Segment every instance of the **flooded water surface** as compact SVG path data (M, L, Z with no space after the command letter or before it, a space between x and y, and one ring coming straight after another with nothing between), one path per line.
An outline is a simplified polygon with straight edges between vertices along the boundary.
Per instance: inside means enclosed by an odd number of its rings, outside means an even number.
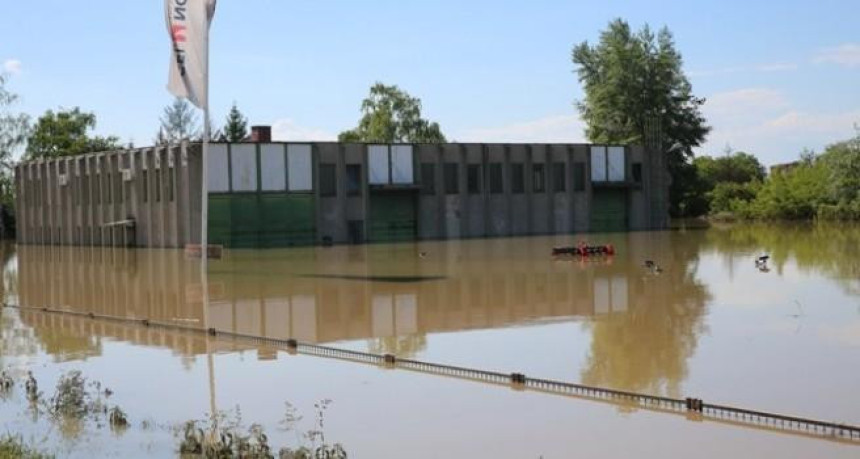
M335 347L676 398L697 397L708 402L860 425L860 226L739 226L699 230L588 235L589 242L614 245L616 255L585 258L550 257L552 246L577 243L572 237L543 237L256 251L230 251L210 264L206 299L197 261L186 259L181 251L5 246L4 292L7 303L141 319L328 345ZM94 424L69 432L34 413L20 389L0 400L1 430L20 433L61 456L106 454L171 456L177 452L180 424L220 410L244 426L262 424L274 446L298 445L308 441L302 434L314 429L320 400L326 400L323 431L327 442L342 444L352 457L849 457L860 455L859 444L777 432L612 403L549 394L424 373L291 353L287 349L133 324L14 308L3 309L0 362L21 384L30 369L48 395L62 373L75 369L111 388L110 400L127 412L132 426L121 433ZM291 408L304 416L291 430L284 425Z

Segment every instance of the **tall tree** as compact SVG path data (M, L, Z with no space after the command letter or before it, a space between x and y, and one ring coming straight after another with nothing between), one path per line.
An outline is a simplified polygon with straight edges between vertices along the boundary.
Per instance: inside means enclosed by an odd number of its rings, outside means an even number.
M5 87L6 77L0 73L0 203L10 207L14 201L14 187L11 173L14 153L25 143L29 132L29 117L22 113L13 113L11 109L18 99L17 95L10 92Z
M230 142L242 142L248 135L248 120L239 110L235 102L234 102L229 113L228 114L225 125L221 134L218 138L223 141Z
M70 110L48 111L38 119L36 124L29 136L25 155L27 159L44 158L50 158L94 152L113 150L122 148L119 138L114 136L103 137L99 136L89 136L88 131L96 127L96 117L93 113L83 112L77 107Z
M695 171L691 164L692 148L701 145L710 130L700 110L706 99L693 96L691 84L682 70L682 58L676 49L671 32L665 26L655 35L647 25L635 34L624 20L616 19L602 32L599 42L593 46L586 41L574 47L572 57L580 81L584 86L585 98L576 104L587 125L586 134L591 141L599 143L644 143L648 138L646 131L658 125L662 150L666 153L669 171L672 175L671 210L674 215L683 214L684 200L695 184Z
M392 143L400 142L417 143L442 143L446 141L445 137L442 133L438 123L423 119L421 115L421 100L413 97L395 85L388 86L378 82L371 87L369 96L362 103L361 109L362 115L358 126L354 129L342 132L339 136L340 142L369 142Z
M190 103L185 100L180 98L176 98L173 103L164 108L163 114L160 120L161 124L159 134L156 139L156 143L171 143L180 142L184 140L196 140L200 138L202 134L199 124L198 117Z

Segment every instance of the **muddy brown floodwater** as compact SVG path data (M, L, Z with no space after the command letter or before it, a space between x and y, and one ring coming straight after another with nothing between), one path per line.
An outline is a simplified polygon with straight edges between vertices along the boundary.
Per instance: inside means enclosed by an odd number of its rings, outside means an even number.
M590 242L614 244L616 256L583 260L549 257L552 246L575 243L576 237L543 237L256 251L229 251L208 270L209 304L205 305L198 265L180 251L3 246L3 293L8 303L162 321L276 338L289 338L351 349L672 397L696 396L710 402L860 425L860 226L737 225L700 230L589 235ZM245 425L260 423L276 446L302 443L299 431L311 429L315 402L330 398L324 429L327 441L340 443L354 457L859 457L860 445L718 423L615 404L533 392L451 378L290 353L283 349L109 321L7 308L2 311L0 365L22 382L27 370L32 371L47 394L62 373L75 369L113 389L111 400L126 411L132 426L121 434L95 425L70 434L31 412L21 391L0 399L0 432L14 432L60 456L124 455L129 457L174 455L178 444L172 427L215 411L231 411ZM282 430L287 402L304 414L303 429ZM753 262L761 253L771 256L765 269ZM660 270L643 267L645 260L653 260Z

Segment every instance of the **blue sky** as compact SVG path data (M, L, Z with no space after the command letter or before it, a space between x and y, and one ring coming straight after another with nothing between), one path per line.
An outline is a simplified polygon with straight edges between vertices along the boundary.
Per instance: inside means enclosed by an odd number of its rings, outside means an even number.
M860 4L856 0L807 2L795 1L645 2L623 1L417 1L371 0L355 1L219 0L212 32L211 91L213 118L219 124L234 100L254 124L272 124L279 140L329 139L358 122L360 102L374 81L396 84L423 100L425 116L440 123L448 138L461 141L584 141L583 127L572 104L583 95L570 60L571 46L584 40L593 41L612 18L622 17L635 26L670 27L697 95L709 98L704 111L714 129L701 153L721 154L726 145L758 155L766 164L794 160L803 148L821 149L826 144L853 136L853 123L860 122L860 36L857 32ZM0 17L0 66L12 76L8 87L23 98L18 108L36 117L47 109L78 106L98 114L98 133L117 135L140 146L152 143L162 108L172 100L166 90L169 50L161 0L90 1L35 0L4 3Z

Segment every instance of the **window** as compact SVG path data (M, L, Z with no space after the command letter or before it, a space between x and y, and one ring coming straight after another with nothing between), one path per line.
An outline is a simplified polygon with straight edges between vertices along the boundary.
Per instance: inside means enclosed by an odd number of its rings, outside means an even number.
M347 164L346 167L347 189L347 196L360 196L362 193L362 183L361 174L362 170L360 164Z
M606 181L607 178L606 173L606 151L605 147L599 146L592 146L590 154L591 164L591 182L599 182Z
M248 192L257 191L258 187L257 180L257 153L255 144L232 144L230 148L231 173L232 177L232 190ZM156 178L157 183L160 180Z
M481 194L480 170L481 166L478 164L469 164L467 167L467 186L469 194Z
M156 170L155 173L155 202L160 202L161 200L161 170Z
M284 150L284 146L277 144L264 144L260 146L260 164L261 186L262 191L282 191L286 190L286 170ZM307 170L307 174L310 175L310 170Z
M566 166L564 162L553 162L552 165L553 182L552 185L553 192L566 192L566 182L565 178L566 172Z
M623 182L625 179L625 154L624 147L616 146L612 147L596 146L592 146L590 155L591 159L591 178L592 182L603 182L607 181L618 182Z
M585 191L585 163L581 162L575 162L573 166L574 167L573 174L573 183L574 191Z
M300 192L305 192L312 191L313 187L312 166L312 149L310 145L294 145L292 144L287 146L287 163L288 175L287 179L289 191Z
M503 165L500 163L491 163L489 166L489 177L490 193L499 194L504 192L503 183Z
M421 163L422 193L427 195L431 195L435 194L435 164L431 163Z
M229 171L228 150L227 144L210 144L209 151L207 178L209 192L228 192L230 183ZM151 163L145 155L143 158L144 166Z
M516 194L520 194L524 193L524 165L521 163L512 163L511 166L511 189L512 193Z
M369 182L372 185L382 185L390 183L390 174L389 149L387 145L370 145L368 148Z
M390 147L392 182L394 184L414 184L413 161L413 149L412 145L394 145Z
M622 182L625 180L625 156L624 147L617 146L615 147L608 147L607 158L607 181Z
M458 177L459 165L456 163L446 163L444 166L444 171L445 193L448 194L455 194L459 193L459 175Z
M536 193L540 193L545 192L545 165L541 163L542 164L533 164L532 169L533 175L532 179L533 183L533 191Z
M336 196L337 192L336 177L336 164L320 164L319 169L319 179L320 195L324 197L331 197Z
M149 182L148 183L149 177L148 170L144 170L142 176L143 176L142 183L142 192L141 190L143 201L144 203L148 202Z
M640 163L633 163L632 166L632 178L635 183L641 183L642 181L642 164Z

